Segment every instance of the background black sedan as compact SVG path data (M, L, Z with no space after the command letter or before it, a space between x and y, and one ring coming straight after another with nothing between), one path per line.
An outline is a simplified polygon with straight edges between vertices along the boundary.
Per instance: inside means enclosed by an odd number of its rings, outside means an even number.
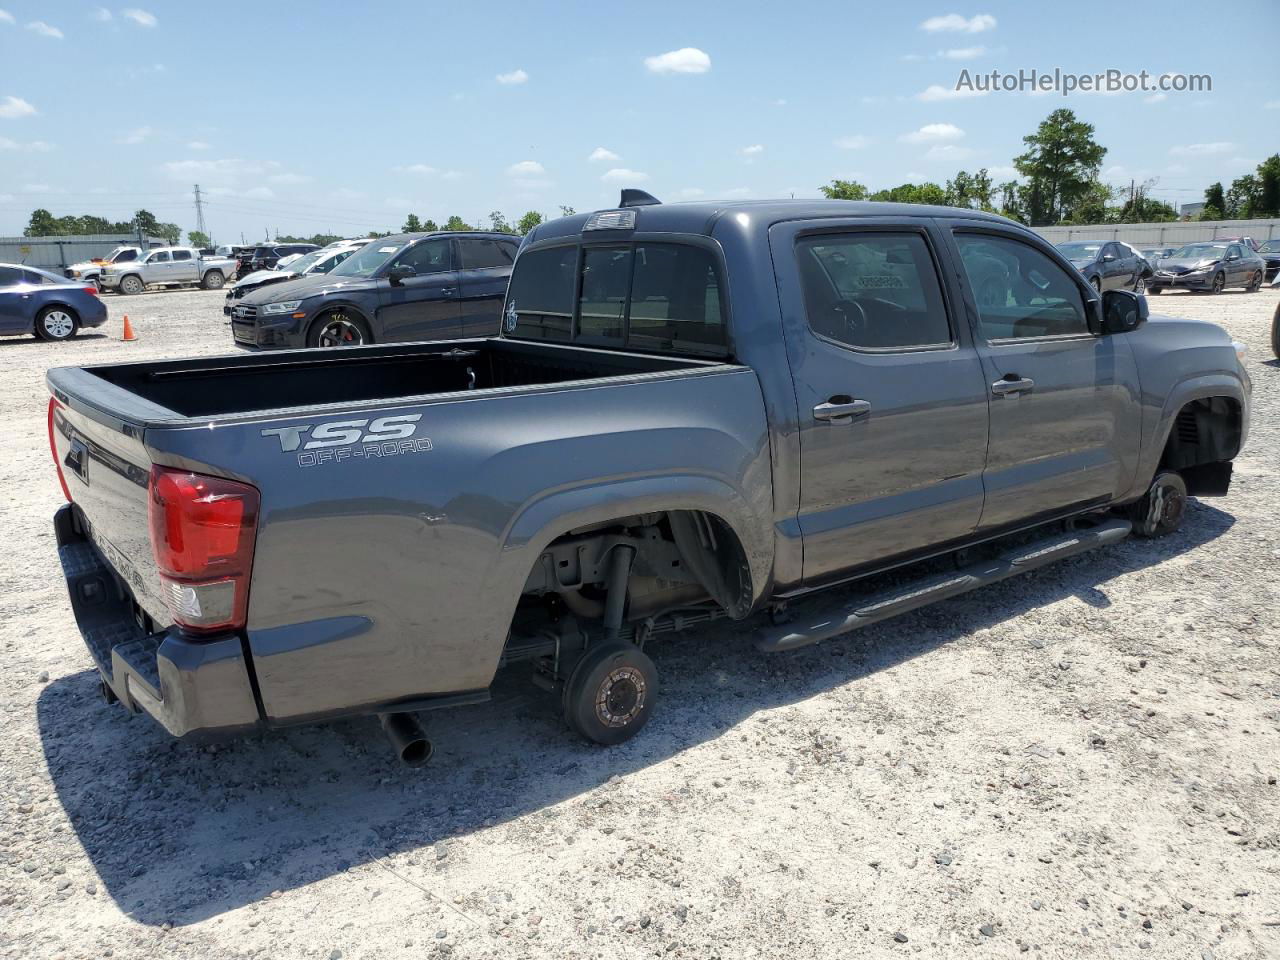
M73 281L45 271L17 264L0 264L0 335L34 335L40 339L58 341L69 339L81 328L99 326L107 320L107 309L98 296L96 285L82 281Z
M1265 277L1269 280L1280 274L1280 237L1268 241L1260 245L1258 252L1265 262Z
M1134 247L1120 241L1072 242L1057 244L1058 250L1077 267L1094 288L1100 292L1115 289L1124 289L1142 293L1146 279L1152 272L1152 267L1144 256Z
M496 335L506 289L520 240L508 234L475 232L447 233L393 235L370 243L326 275L308 276L262 288L245 296L231 310L233 338L238 345L271 348L352 346L373 343L433 340Z

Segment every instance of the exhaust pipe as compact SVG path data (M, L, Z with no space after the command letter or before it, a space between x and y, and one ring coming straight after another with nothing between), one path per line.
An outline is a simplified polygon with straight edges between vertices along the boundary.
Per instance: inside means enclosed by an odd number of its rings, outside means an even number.
M433 753L433 748L421 725L412 713L400 713L379 714L380 723L399 759L408 766L414 767L421 766L429 761Z

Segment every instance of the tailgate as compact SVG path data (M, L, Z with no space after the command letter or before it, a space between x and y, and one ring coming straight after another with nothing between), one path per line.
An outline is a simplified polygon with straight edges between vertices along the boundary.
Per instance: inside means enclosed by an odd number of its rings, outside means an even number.
M84 531L102 556L129 587L137 603L159 625L169 624L172 619L159 593L160 586L149 535L148 506L148 481L152 463L143 441L144 430L141 420L111 411L104 393L125 392L104 382L80 369L51 370L48 380L53 397L50 414L51 448ZM129 406L154 404L132 397Z

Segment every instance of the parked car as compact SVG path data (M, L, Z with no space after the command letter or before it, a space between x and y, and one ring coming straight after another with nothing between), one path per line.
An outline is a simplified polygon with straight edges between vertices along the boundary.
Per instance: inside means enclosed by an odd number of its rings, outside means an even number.
M142 258L132 262L105 266L100 276L100 285L107 290L115 290L122 294L140 294L149 286L169 287L198 285L209 290L220 289L235 271L235 262L227 258L203 257L196 248L174 246L150 249Z
M257 271L274 269L281 258L294 254L306 254L318 249L317 244L305 243L276 243L259 245L243 252L237 261L237 276L242 277Z
M1230 287L1242 287L1251 292L1256 291L1262 286L1266 262L1256 253L1242 243L1215 240L1188 244L1178 249L1169 257L1162 259L1147 285L1147 293L1158 295L1166 289L1182 289L1219 293Z
M369 243L326 275L307 276L247 293L231 310L233 338L238 345L267 348L355 346L374 343L496 335L503 299L520 240L508 234L475 232L439 234L400 234Z
M122 246L116 248L105 258L91 260L72 264L64 269L64 276L68 279L92 282L101 291L100 275L104 266L110 264L122 264L136 261L142 253L142 248L134 246Z
M1058 244L1058 249L1084 276L1087 281L1099 292L1121 288L1143 293L1146 280L1153 271L1147 260L1136 248L1119 241L1104 242L1073 242Z
M223 309L224 314L230 316L235 303L247 294L265 285L278 283L308 275L328 273L358 250L367 241L348 241L351 245L343 247L329 246L302 256L288 265L287 269L259 271L235 282L228 290Z
M1158 265L1159 260L1169 256L1178 248L1174 246L1158 246L1154 247L1138 248L1141 255L1146 259L1153 269Z
M1258 252L1265 262L1265 274L1267 281L1280 275L1280 237L1268 241L1260 246Z
M70 280L50 272L18 264L0 264L0 336L29 335L45 340L59 341L71 338L82 328L101 326L107 320L107 309L99 298L96 285L81 280Z
M1156 537L1178 529L1190 496L1224 495L1249 423L1250 385L1235 345L1217 325L1146 315L1147 300L1128 291L1096 292L1052 246L1026 228L990 214L909 204L797 201L629 206L556 220L530 231L512 274L501 337L313 352L157 361L51 370L50 439L68 499L53 521L73 608L108 697L150 715L176 736L244 731L349 714L378 714L401 757L419 762L431 753L413 712L485 699L498 667L523 661L581 736L606 745L629 739L653 713L658 679L645 640L714 619L755 620L754 643L763 652L797 648L1138 533ZM346 262L382 271L428 244L460 237L379 240ZM929 556L960 567L899 576L880 593L849 593L849 583ZM981 305L972 281L990 262L1004 265L1005 295ZM79 471L87 445L112 451Z
M1229 236L1225 237L1213 237L1214 242L1240 243L1252 251L1257 252L1260 248L1260 243L1254 238L1250 236Z

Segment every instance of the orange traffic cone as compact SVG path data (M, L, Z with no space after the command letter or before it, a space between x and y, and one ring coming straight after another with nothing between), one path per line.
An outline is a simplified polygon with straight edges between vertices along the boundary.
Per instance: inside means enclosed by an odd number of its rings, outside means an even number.
M138 339L132 328L128 315L124 315L122 341L133 341Z

